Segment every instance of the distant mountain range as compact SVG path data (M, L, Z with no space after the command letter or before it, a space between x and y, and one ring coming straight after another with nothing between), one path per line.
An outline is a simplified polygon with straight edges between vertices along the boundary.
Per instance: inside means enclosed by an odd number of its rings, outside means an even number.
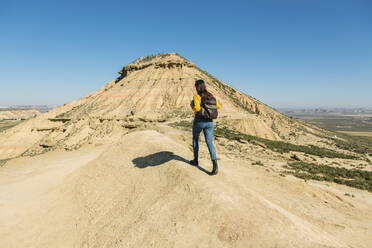
M8 106L0 106L0 110L7 109L36 109L41 113L47 112L48 111L52 109L58 105L10 105Z
M314 115L323 114L344 114L342 115L349 114L347 115L354 114L372 114L372 107L366 107L362 108L276 108L276 110L284 114L289 115L293 114L294 115L299 115L303 114L307 115L316 114ZM2 105L4 106L0 106L0 110L7 109L36 109L41 113L47 112L48 111L58 106L59 105Z
M311 108L307 109L303 108L299 109L293 108L278 108L277 110L282 113L288 115L321 115L323 114L328 115L332 114L337 115L349 115L368 114L372 114L372 107L366 107L364 108Z

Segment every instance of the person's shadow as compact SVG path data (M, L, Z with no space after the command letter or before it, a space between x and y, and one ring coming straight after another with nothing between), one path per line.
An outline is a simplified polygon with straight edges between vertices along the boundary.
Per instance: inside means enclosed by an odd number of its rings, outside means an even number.
M183 162L191 165L189 161L180 156L177 155L172 152L166 151L162 151L152 154L148 155L144 157L139 157L132 160L132 161L137 168L145 168L149 166L157 166L165 163L170 161L171 160L175 160ZM195 166L195 167L209 175L211 175L211 173L199 166Z

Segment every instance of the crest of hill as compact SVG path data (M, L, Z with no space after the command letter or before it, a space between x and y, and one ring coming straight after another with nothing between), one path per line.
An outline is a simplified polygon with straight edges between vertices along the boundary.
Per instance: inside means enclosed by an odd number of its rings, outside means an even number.
M134 115L141 117L168 119L173 116L191 117L189 106L190 101L195 93L194 84L196 79L203 79L206 83L208 88L219 100L223 106L221 112L223 116L229 116L245 114L256 114L264 116L279 117L283 117L281 114L255 99L233 88L217 79L191 62L176 53L168 53L149 56L144 58L140 58L122 68L117 79L107 84L100 90L83 98L79 105L70 110L66 107L63 116L71 118L80 118L83 116L103 116L106 118L122 118Z
M320 139L311 134L318 131L283 115L268 106L222 82L183 57L175 53L167 53L140 58L122 68L117 79L106 84L100 89L77 100L51 110L0 134L0 139L7 140L8 148L0 150L0 159L22 155L29 155L38 154L52 149L61 148L68 150L75 150L87 143L111 142L110 140L115 139L132 128L143 127L150 123L165 122L172 122L182 120L190 120L194 117L189 105L196 91L194 85L196 79L204 79L208 89L218 100L222 105L217 122L218 126L237 130L247 134L273 140L286 140L308 144L316 142Z
M153 55L145 57L141 57L137 59L131 63L123 67L122 72L121 70L120 74L126 69L133 68L137 67L137 69L153 65L161 67L165 66L169 66L169 69L172 65L181 66L187 66L191 67L196 66L191 62L187 60L187 59L176 53L163 53L161 54Z

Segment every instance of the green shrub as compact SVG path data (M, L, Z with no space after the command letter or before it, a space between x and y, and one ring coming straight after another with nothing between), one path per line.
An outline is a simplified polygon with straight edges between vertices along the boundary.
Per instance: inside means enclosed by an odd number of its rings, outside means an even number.
M9 160L7 159L4 159L0 160L0 167L4 165L5 165L5 163Z
M322 148L317 146L312 145L306 146L301 145L297 145L281 141L275 141L254 136L241 133L237 131L225 128L221 128L217 127L215 130L215 134L222 136L230 140L236 139L236 137L247 140L249 142L256 141L261 143L265 145L269 149L276 152L281 153L287 153L291 151L302 152L311 155L315 155L320 157L337 158L352 159L356 159L357 157L347 154L337 152L326 148Z
M193 123L189 121L179 121L181 122L171 123L170 126L175 127L180 127L185 130L191 130Z
M372 154L372 138L370 137L352 136L341 133L337 133L337 136L342 139L332 139L338 148L352 151L356 153L363 154Z
M317 146L312 145L306 146L293 144L281 141L275 141L254 136L242 133L238 131L226 128L216 127L214 132L216 136L220 136L226 138L230 140L245 140L254 144L260 143L264 145L269 149L276 152L281 153L287 153L291 151L302 152L306 154L313 155L321 157L335 158L352 159L358 159L355 156L334 151L326 148L322 148ZM191 130L192 126L192 122L188 121L183 121L176 123L172 123L171 126L176 127L181 127L186 130Z
M264 165L261 161L257 161L251 164L253 165L257 165L264 166Z
M288 164L285 168L289 170L286 171L287 174L291 174L297 177L305 180L309 180L311 179L321 181L328 181L346 185L352 187L365 190L372 192L372 172L355 169L349 169L329 166L327 165L319 165L311 163L303 162L293 162Z

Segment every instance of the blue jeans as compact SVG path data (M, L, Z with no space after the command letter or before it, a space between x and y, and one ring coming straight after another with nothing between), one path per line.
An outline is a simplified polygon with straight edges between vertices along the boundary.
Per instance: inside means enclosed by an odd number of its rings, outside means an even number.
M207 120L197 115L196 114L193 124L192 133L193 131L193 141L194 159L198 159L199 143L199 138L201 131L203 131L206 143L207 143L208 149L212 160L216 160L216 154L215 149L213 145L212 139L214 128L214 124L212 120Z

